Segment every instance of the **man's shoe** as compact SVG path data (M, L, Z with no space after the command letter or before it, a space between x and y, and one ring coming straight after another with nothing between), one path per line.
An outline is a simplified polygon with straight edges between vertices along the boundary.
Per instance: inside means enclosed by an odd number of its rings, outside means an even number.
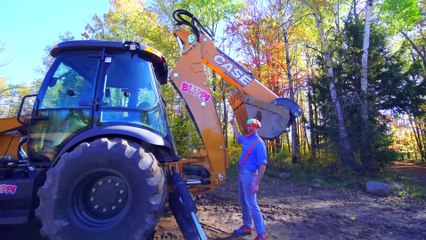
M244 225L239 228L234 230L234 234L244 235L248 235L252 234L253 229L247 226Z
M256 240L267 240L267 238L265 234L258 234L255 239Z

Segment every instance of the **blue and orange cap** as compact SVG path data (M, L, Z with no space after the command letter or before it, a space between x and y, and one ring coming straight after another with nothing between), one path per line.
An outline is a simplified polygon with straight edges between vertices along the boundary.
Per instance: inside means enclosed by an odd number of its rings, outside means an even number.
M261 126L261 125L260 121L254 118L250 118L249 120L248 118L246 125L253 125L257 127L258 128L262 127Z

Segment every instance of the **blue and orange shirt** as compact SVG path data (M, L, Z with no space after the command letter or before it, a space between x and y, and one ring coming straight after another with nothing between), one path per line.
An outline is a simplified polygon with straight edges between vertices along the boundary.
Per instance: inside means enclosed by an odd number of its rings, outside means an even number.
M242 144L242 152L239 161L239 168L243 168L249 170L257 170L260 164L268 164L267 160L267 156L266 147L264 142L256 132L255 134L251 135L247 134L238 138L238 142ZM251 150L243 166L243 162L246 157L247 153L255 141L257 141Z

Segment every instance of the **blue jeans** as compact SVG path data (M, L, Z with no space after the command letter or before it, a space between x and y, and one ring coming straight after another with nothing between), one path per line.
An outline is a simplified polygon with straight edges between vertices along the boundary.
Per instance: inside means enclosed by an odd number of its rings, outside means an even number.
M252 220L254 223L257 234L265 234L265 230L263 217L260 209L257 202L257 194L251 194L250 190L255 181L257 177L257 171L252 171L240 169L239 173L238 182L238 187L239 199L242 210L242 217L244 225L247 226L252 227Z

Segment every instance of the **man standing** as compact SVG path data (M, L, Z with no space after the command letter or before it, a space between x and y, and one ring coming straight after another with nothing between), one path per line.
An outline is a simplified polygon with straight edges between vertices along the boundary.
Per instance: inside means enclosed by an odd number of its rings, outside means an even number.
M242 144L242 152L238 164L239 168L238 183L239 200L241 204L243 225L238 229L234 230L234 233L244 235L253 233L252 224L253 221L257 234L255 240L260 240L267 239L265 232L264 220L260 209L257 202L257 193L259 189L259 185L263 177L267 163L267 158L266 147L264 142L257 133L262 124L256 119L252 118L247 121L247 128L248 134L244 136L239 135L234 118L230 122L233 128L234 134L240 144Z

